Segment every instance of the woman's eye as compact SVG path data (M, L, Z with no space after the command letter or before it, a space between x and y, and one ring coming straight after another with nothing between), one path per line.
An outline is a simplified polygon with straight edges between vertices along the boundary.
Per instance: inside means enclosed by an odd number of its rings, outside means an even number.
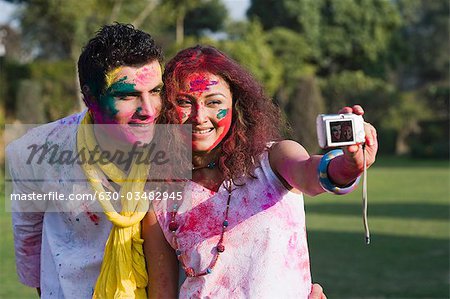
M154 94L160 94L162 90L162 88L156 88L150 91L150 92Z
M216 106L222 104L222 101L218 100L212 100L208 102L207 105L210 106Z
M184 107L192 105L190 104L192 103L188 100L184 99L178 99L176 100L177 104L178 105Z

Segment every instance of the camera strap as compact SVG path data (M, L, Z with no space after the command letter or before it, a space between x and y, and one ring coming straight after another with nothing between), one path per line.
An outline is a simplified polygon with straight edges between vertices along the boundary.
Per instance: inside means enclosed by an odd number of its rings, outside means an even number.
M365 240L366 244L370 244L370 235L368 223L367 208L367 174L366 155L365 144L364 142L362 146L363 152L363 162L364 166L363 171L363 177L362 198L362 212L363 222L365 234Z

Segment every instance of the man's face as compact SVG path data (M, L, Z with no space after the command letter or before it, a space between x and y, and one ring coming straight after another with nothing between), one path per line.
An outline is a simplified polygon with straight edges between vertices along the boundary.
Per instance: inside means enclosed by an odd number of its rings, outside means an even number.
M339 140L341 137L341 126L334 126L332 129L333 138L336 140Z
M105 92L98 98L97 103L91 111L96 124L107 124L115 126L103 126L108 128L105 133L114 138L129 143L134 143L138 141L145 143L149 143L153 136L153 125L161 110L161 101L160 92L163 84L160 63L156 60L139 67L125 66L119 67L109 72L106 76L106 81Z

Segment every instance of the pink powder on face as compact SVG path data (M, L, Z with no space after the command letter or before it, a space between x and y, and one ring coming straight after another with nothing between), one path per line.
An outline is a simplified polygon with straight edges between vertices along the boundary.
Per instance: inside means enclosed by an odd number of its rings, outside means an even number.
M215 85L218 84L218 81L209 80L204 74L196 74L190 78L189 84L190 88L189 87L189 92L202 93L207 90L209 90L209 86Z
M144 68L136 73L136 76L134 80L134 83L138 85L143 85L147 84L154 75L153 69L148 67L144 67Z
M186 121L188 117L188 115L185 110L187 108L177 107L176 106L176 110L178 117L178 121L179 119L180 123L182 123Z
M232 116L232 114L231 113L227 113L224 118L223 118L217 123L219 127L223 127L224 129L222 133L220 135L215 141L208 149L209 151L215 148L224 138L229 131L231 126Z

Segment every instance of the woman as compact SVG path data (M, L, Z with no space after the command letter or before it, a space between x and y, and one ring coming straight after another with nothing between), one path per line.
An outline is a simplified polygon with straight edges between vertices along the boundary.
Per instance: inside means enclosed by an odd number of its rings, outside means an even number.
M180 298L196 298L201 297L226 298L307 298L311 291L311 281L309 259L306 237L303 194L314 195L322 193L330 186L350 186L338 189L342 193L352 189L363 168L363 151L361 145L353 145L346 148L344 154L336 157L310 156L300 144L289 140L281 140L280 129L281 121L279 111L264 94L262 88L251 75L226 55L212 47L197 46L180 51L167 65L163 76L167 120L192 125L192 136L193 166L192 179L185 187L185 193L192 196L176 206L166 202L155 203L143 222L144 249L146 254L149 274L149 297L177 297L178 269L178 260L187 277L179 291ZM375 129L366 123L366 147L367 167L374 163L377 146ZM363 114L362 107L344 108L341 112ZM317 169L320 165L328 170L320 183Z

